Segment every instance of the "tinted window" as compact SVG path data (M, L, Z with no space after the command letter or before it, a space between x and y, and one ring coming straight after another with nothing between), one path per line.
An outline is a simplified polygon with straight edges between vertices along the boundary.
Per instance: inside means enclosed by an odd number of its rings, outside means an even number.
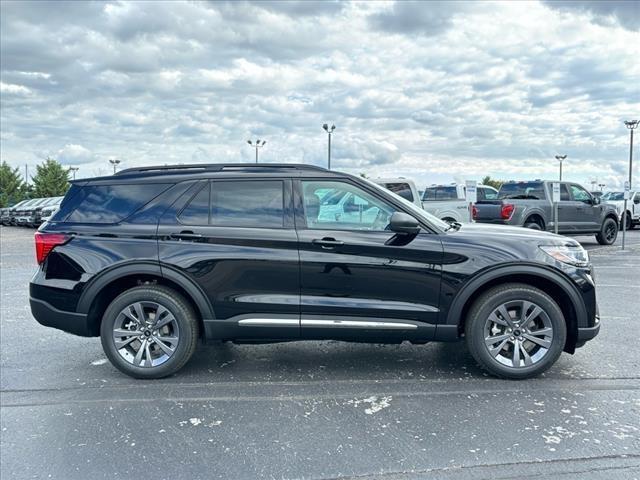
M284 198L282 181L237 181L221 182L216 181L211 183L211 207L210 224L218 226L254 227L264 227L268 228L283 227L284 223Z
M478 190L478 200L493 200L497 199L497 192L492 189L484 187L478 187L477 192Z
M427 201L446 200L458 200L457 190L456 186L442 186L440 187L430 187L426 189L424 193L423 200Z
M516 183L507 183L502 185L499 191L498 198L503 199L513 198L514 199L546 199L543 182L518 182Z
M66 212L71 210L71 214L65 220L71 222L94 223L116 223L127 217L165 190L170 185L164 184L124 184L122 185L89 185L82 187L80 192L74 193L69 202L64 202L63 205ZM56 215L56 220L64 217Z
M411 202L413 202L413 195L409 184L405 183L386 183L384 186L389 190L394 193Z
M189 225L207 225L209 222L210 188L210 184L206 183L192 199L188 205L183 210L179 217L181 223Z
M386 229L394 209L382 200L377 198L360 188L345 182L331 181L303 181L304 210L307 227L311 229L356 230L381 231ZM320 194L327 189L331 192ZM338 202L333 201L338 198Z
M560 185L561 201L569 201L571 200L569 192L566 184L562 184Z

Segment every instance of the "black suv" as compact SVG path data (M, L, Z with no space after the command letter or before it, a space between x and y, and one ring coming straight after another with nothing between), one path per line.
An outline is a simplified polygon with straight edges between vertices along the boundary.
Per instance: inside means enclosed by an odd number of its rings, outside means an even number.
M120 371L138 378L161 378L178 370L191 358L199 339L250 343L329 339L382 343L454 341L464 338L473 356L489 373L508 378L525 378L541 373L555 362L563 350L570 353L597 335L599 328L593 273L586 251L574 240L548 233L506 226L446 224L383 188L361 178L306 165L280 164L251 165L223 164L128 169L113 176L74 181L55 216L35 234L38 269L29 287L32 313L39 323L82 336L100 336L106 356Z

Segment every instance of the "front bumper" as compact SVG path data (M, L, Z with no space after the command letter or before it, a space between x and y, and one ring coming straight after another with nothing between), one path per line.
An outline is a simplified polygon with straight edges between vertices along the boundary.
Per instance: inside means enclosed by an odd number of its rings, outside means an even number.
M44 301L31 297L29 298L32 315L41 325L62 330L66 332L81 336L93 336L89 327L87 315L80 313L65 311L57 309Z

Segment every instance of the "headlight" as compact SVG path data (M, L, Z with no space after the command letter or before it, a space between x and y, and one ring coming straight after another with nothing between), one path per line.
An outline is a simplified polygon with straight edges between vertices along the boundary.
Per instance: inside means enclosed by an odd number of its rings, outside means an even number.
M578 267L587 267L589 263L589 259L588 252L581 246L551 245L553 246L540 246L539 248L547 254L560 262Z

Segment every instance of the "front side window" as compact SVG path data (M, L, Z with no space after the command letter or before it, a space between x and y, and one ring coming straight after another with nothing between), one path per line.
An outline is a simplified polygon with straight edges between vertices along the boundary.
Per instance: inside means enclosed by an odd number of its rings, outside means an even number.
M591 198L588 192L584 189L583 188L576 185L572 185L570 186L574 201L588 202L592 199Z
M395 209L384 201L375 197L364 190L347 182L327 181L302 181L305 220L308 228L314 229L384 231L388 226L391 216Z

